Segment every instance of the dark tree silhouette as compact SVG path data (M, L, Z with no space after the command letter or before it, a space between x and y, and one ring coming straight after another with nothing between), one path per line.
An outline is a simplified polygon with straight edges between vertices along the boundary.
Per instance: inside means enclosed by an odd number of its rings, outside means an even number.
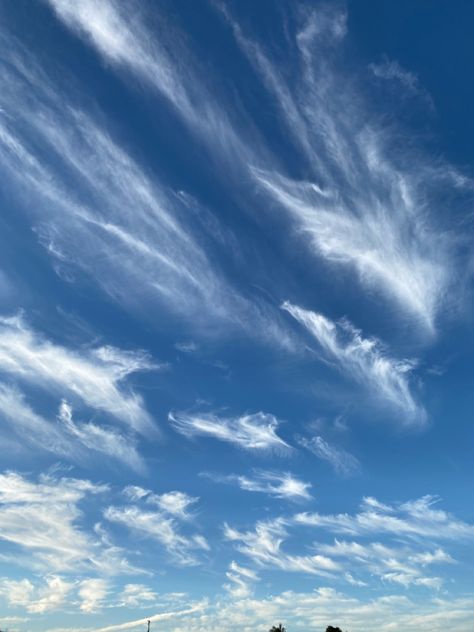
M326 628L326 632L342 632L342 630L338 627L329 626Z
M286 632L286 628L280 623L279 622L278 626L273 626L270 630L269 632Z

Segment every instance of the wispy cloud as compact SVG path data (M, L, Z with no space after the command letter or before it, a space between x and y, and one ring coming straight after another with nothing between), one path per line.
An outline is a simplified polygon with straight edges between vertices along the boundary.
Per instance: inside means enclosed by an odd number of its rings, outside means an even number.
M281 516L257 522L251 530L242 531L226 524L224 528L225 538L234 543L237 550L260 567L278 569L288 572L300 572L328 574L339 581L344 581L356 586L374 586L374 578L380 583L397 584L406 588L417 586L438 591L443 584L445 575L433 574L440 566L455 563L455 559L438 543L443 540L450 541L458 546L462 542L469 544L474 536L474 526L463 522L444 512L431 509L432 498L428 498L391 505L386 505L370 497L363 499L360 511L354 515L342 514L299 513L292 516ZM345 534L353 537L349 540L334 539L333 543L328 543L328 534ZM318 537L308 548L307 540L308 530L311 534L318 533ZM287 541L292 553L286 553L283 545ZM306 553L309 547L312 554ZM377 539L369 541L375 535Z
M420 97L424 100L430 109L435 108L432 99L428 92L421 87L419 80L416 74L405 69L395 60L390 60L386 58L378 63L373 63L369 64L369 69L377 79L393 83L398 89L400 85L406 90L407 94Z
M143 584L130 583L125 585L119 597L118 604L119 607L126 607L135 608L144 605L148 605L152 602L156 602L159 596L149 587Z
M311 438L301 437L297 440L299 444L311 452L320 459L324 460L330 463L334 470L339 474L343 476L350 476L356 474L360 469L360 464L357 458L345 450L330 444L322 436L316 436Z
M259 521L256 525L254 531L242 532L226 524L224 528L224 537L228 540L235 543L237 550L260 566L274 568L290 572L299 572L326 576L339 569L339 565L330 558L322 555L296 555L287 553L282 550L281 545L288 538L287 523L284 519L279 518L272 521Z
M140 455L137 450L135 438L129 436L123 435L113 428L104 427L92 422L82 423L78 423L74 421L72 407L64 399L60 405L58 418L63 424L69 434L90 450L100 452L120 461L128 465L138 471L144 471L144 463Z
M232 583L228 584L225 584L224 587L233 599L243 599L249 597L252 593L255 582L259 581L258 575L251 569L241 566L232 560L226 573L227 579Z
M91 460L93 454L99 452L119 461L140 472L144 471L144 463L137 449L135 437L128 435L123 435L113 428L109 427L104 427L94 423L76 423L72 417L72 408L65 400L61 403L59 411L58 420L51 421L34 411L29 404L25 396L18 388L0 383L0 411L3 423L8 423L9 430L18 437L17 441L21 442L22 448L29 447L35 450L42 450L77 463L84 463Z
M442 577L425 575L425 569L429 564L438 565L454 562L453 558L441 548L437 548L434 552L428 551L416 552L417 548L398 542L389 545L376 542L362 544L354 541L340 541L336 539L333 545L318 545L317 551L345 561L352 569L357 569L359 577L362 572L378 577L384 582L396 583L406 587L413 585L424 586L428 588L439 589L443 582ZM368 585L369 577L366 582L355 578L347 571L343 577L352 585ZM416 547L420 546L417 542Z
M136 486L127 486L124 490L124 495L133 502L143 500L148 504L154 505L160 508L161 510L182 520L189 520L192 516L188 509L198 502L199 498L191 496L181 491L172 491L161 494L156 494L149 490Z
M206 473L202 474L216 482L237 485L244 491L257 492L263 493L276 498L291 500L295 501L302 500L307 500L311 498L310 492L311 484L301 480L288 472L281 472L261 470L255 470L251 476L231 474L232 475L225 475Z
M108 490L107 486L80 479L64 478L42 475L37 482L32 482L15 472L8 472L0 475L0 539L15 546L15 562L48 572L66 571L70 573L80 570L89 569L99 570L110 573L139 571L129 566L121 550L81 527L80 523L82 514L79 504L90 497L103 494Z
M20 316L7 318L0 317L0 371L15 377L22 382L30 383L61 395L66 393L81 400L86 406L106 413L140 431L150 431L153 427L153 421L144 406L142 398L125 385L125 380L132 372L152 370L155 366L144 352L129 352L109 347L101 347L93 349L73 350L52 342L48 340L28 326Z
M81 459L84 455L64 433L54 424L35 412L28 404L22 392L18 389L4 384L0 384L0 411L3 422L7 422L12 431L27 445L33 446L37 449L42 449L62 457Z
M81 271L94 280L106 294L128 309L147 319L151 307L165 306L172 314L181 316L197 330L218 333L229 328L243 329L251 335L280 346L290 347L296 344L282 322L276 309L259 295L244 296L214 263L211 251L217 247L206 230L194 220L199 203L186 194L172 192L155 173L151 174L121 145L113 139L103 117L90 115L72 96L79 90L50 77L13 38L4 33L0 33L9 57L0 104L8 116L0 118L0 159L18 198L22 200L30 213L39 240L51 257L54 268L63 279L72 282ZM210 232L221 233L218 218L211 216L216 229ZM47 156L38 152L38 146L49 148ZM119 11L111 3L105 13ZM90 109L97 113L97 106L91 102ZM32 195L36 198L34 206L29 203ZM96 7L100 15L104 4Z
M110 506L105 509L104 515L107 520L123 525L136 534L160 543L170 559L180 565L191 566L199 563L195 551L209 551L209 546L205 538L199 534L184 535L182 531L183 524L188 518L186 507L197 500L179 492L171 492L160 496L152 494L147 490L142 490L137 487L125 487L125 493L129 498L158 505L159 510L149 510L142 505Z
M225 602L219 601L209 603L205 613L185 615L182 621L173 621L173 632L181 632L204 625L207 629L225 632L231 632L237 624L242 630L266 629L269 621L283 621L287 624L307 630L323 630L327 627L328 621L339 622L349 630L363 630L367 632L376 632L387 627L387 621L394 632L416 632L421 629L433 632L441 632L454 625L457 632L471 632L474 601L471 594L457 598L438 597L434 599L421 600L409 595L401 595L397 592L378 596L368 595L367 591L361 592L360 596L340 591L328 586L322 586L308 592L289 590L263 598L247 598ZM147 624L145 619L135 624ZM118 628L112 627L110 632Z
M364 338L360 330L356 329L348 320L334 322L319 313L304 309L285 301L281 307L305 327L318 344L326 359L334 364L341 371L360 384L369 389L372 395L404 412L404 422L423 423L426 419L426 412L415 400L410 390L409 373L415 368L415 361L406 359L397 360L389 356L380 341L375 338Z
M174 429L178 432L189 438L197 436L209 436L230 443L247 450L272 450L285 451L291 448L276 432L279 424L277 418L270 414L261 412L234 417L225 417L210 413L204 413L198 414L173 411L169 413L168 418Z
M138 9L130 20L129 8L119 7L107 0L99 5L92 0L77 5L69 0L50 0L49 4L63 23L91 44L103 58L114 67L128 71L163 95L186 123L206 144L214 157L225 155L234 167L253 177L270 197L287 211L299 232L304 234L311 252L335 266L345 266L354 271L363 286L389 298L406 314L412 315L430 334L435 333L437 316L445 306L455 265L455 255L447 232L438 229L431 208L437 206L438 182L454 169L404 147L394 150L397 140L378 120L353 77L348 79L336 53L347 34L347 15L337 7L321 7L305 14L306 21L299 31L289 35L291 56L298 68L290 78L259 44L246 37L241 27L222 9L241 49L253 65L279 106L281 116L307 163L304 179L290 178L262 142L252 142L256 133L248 119L237 129L228 111L216 106L215 94L209 89L196 63L177 39L165 46L155 39ZM407 89L412 89L413 82L393 65L391 72L404 77ZM194 265L186 268L191 275L196 270Z
M454 264L449 237L436 226L433 208L439 206L438 185L442 173L446 174L451 168L399 144L400 138L380 122L381 118L367 100L365 87L346 74L342 45L347 33L346 12L335 6L323 6L304 12L305 22L297 33L288 32L286 57L292 58L291 73L259 44L246 36L242 28L224 11L238 44L278 104L281 117L306 162L305 175L300 178L290 177L280 169L256 167L253 176L268 195L290 215L298 232L305 238L310 252L334 266L345 266L354 272L367 290L389 297L405 313L413 316L430 334L435 331L437 314L444 308ZM375 67L373 71L399 77L406 90L413 92L416 80L393 63L391 67Z
M191 603L190 607L178 611L163 612L140 619L123 623L95 629L91 632L118 632L122 630L135 629L139 627L147 625L148 621L153 622L171 620L182 617L200 613L206 609L208 605L208 601L204 600L203 601Z
M374 533L395 535L401 537L411 538L424 537L445 540L469 540L474 538L474 525L457 519L443 510L432 508L438 501L437 497L425 496L417 500L391 505L385 505L370 497L365 498L362 504L360 512L353 515L345 514L326 515L315 513L300 513L295 516L295 521L299 524L327 529L337 533L341 533L353 535L365 535Z
M79 5L71 0L47 0L60 20L69 28L92 46L102 58L115 69L127 72L165 98L192 132L211 149L211 155L214 159L217 153L228 158L231 166L236 167L235 156L240 156L237 165L244 166L254 158L249 143L245 143L230 121L228 113L219 107L214 94L208 87L204 68L200 68L178 37L167 41L167 32L169 28L163 16L146 16L143 5L121 6L108 0L98 3L94 0L85 0ZM147 24L151 19L157 20L160 25L161 37L157 39ZM172 30L176 33L176 25Z

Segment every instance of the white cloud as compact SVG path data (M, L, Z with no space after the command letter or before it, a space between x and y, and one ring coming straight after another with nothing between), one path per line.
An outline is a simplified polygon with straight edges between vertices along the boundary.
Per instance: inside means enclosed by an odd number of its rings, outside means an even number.
M45 577L44 585L36 586L28 579L16 580L10 580L6 579L0 580L0 593L12 607L23 607L29 613L35 613L40 614L59 609L64 605L69 594L75 585L71 582L69 582L58 576Z
M299 513L294 515L258 521L251 530L242 531L226 524L224 528L224 537L233 544L239 552L261 568L293 572L316 574L330 577L335 581L344 581L355 586L385 587L389 584L397 584L406 589L417 586L427 589L440 590L448 576L435 571L444 565L456 562L447 550L440 546L439 541L447 540L458 547L470 543L474 536L474 526L456 519L443 511L431 509L432 498L427 497L416 501L386 505L370 497L363 500L360 511L354 515L344 514ZM332 543L328 543L328 534L342 534L353 536L350 540L335 539ZM307 541L315 532L319 539ZM384 540L369 541L373 535Z
M354 577L351 573L347 572L344 575L344 577L349 584L359 587L365 587L369 584L361 580Z
M120 549L90 533L81 526L82 511L78 505L93 496L105 493L108 489L107 485L93 483L87 480L55 477L51 475L41 475L38 482L31 482L16 472L0 473L0 539L14 546L15 563L49 572L67 571L71 574L74 570L93 569L108 573L127 572L141 572L129 566Z
M27 403L23 394L16 388L0 383L0 411L3 421L7 421L11 429L20 437L23 442L53 453L59 456L77 459L81 458L81 452L55 425L33 411Z
M377 542L363 543L352 541L340 541L336 539L333 544L317 544L317 551L341 559L352 569L357 569L359 575L364 572L368 572L367 581L355 580L350 572L344 573L344 577L351 585L368 585L369 578L378 577L384 582L399 583L406 588L412 585L417 585L437 589L441 587L443 581L440 577L424 575L426 564L423 560L439 564L455 562L450 555L438 547L434 553L430 551L415 552L420 545L416 543L407 544L394 539L393 544L388 545Z
M406 313L411 315L430 333L434 332L438 313L445 307L454 263L449 236L437 227L435 214L439 206L439 183L452 168L413 151L400 134L390 132L368 101L366 86L359 85L353 74L347 77L341 44L346 31L346 13L337 7L319 7L305 13L306 23L297 34L288 31L286 55L293 60L291 73L273 56L245 35L241 27L224 11L240 47L277 103L282 120L306 162L306 180L287 177L280 167L253 168L254 177L271 199L284 208L294 223L297 233L305 238L310 252L335 267L343 266L352 270L366 289L386 296ZM398 78L409 91L420 90L415 77L393 63L388 66L372 66L375 73Z
M144 471L144 465L136 447L136 442L133 437L124 435L111 428L100 426L91 422L85 423L78 423L73 420L71 405L63 400L60 406L58 417L70 434L81 442L86 447L91 450L97 451L108 455L125 463L136 470L140 471Z
M243 491L257 492L264 493L281 499L296 500L309 500L311 497L309 491L311 484L303 481L288 472L280 472L260 470L254 470L253 475L249 476L232 474L230 475L222 475L205 473L204 475L217 482L233 484L238 485Z
M216 152L227 159L235 169L235 155L244 167L255 159L249 144L242 141L243 132L235 130L225 111L220 108L214 94L206 88L205 67L199 68L195 61L182 44L182 39L174 37L167 40L167 32L175 32L177 27L166 24L162 15L155 13L151 16L143 15L143 8L121 6L108 0L85 0L79 5L71 0L49 0L49 4L66 26L90 43L107 63L118 69L127 71L159 93L169 102L191 131L210 148L213 159ZM160 24L160 38L155 37L152 29L147 26L152 19Z
M173 491L160 494L156 494L149 490L136 486L128 486L123 490L126 497L133 501L144 499L146 503L156 505L164 512L183 520L189 520L192 516L187 510L200 499L193 497L181 491Z
M405 69L395 60L384 59L382 62L369 64L369 69L377 79L381 79L389 82L393 82L398 90L400 86L406 90L407 95L417 96L424 100L426 104L430 109L434 109L434 104L430 95L420 84L419 79L416 74Z
M289 536L286 527L288 523L284 519L278 518L272 521L258 521L254 531L241 532L225 524L224 535L227 540L235 543L238 551L262 567L276 568L284 571L314 574L326 576L339 569L339 565L330 558L322 555L294 555L286 553L281 549L282 542Z
M137 629L147 625L148 621L152 623L154 622L171 620L185 616L199 613L206 609L207 605L207 601L203 600L203 601L193 603L187 608L180 611L168 612L163 612L140 619L119 624L93 629L92 632L119 632L120 630Z
M201 534L184 535L180 529L176 519L187 519L186 508L189 502L182 504L183 498L190 499L184 494L181 498L178 493L174 492L167 495L158 496L143 494L139 498L159 505L161 510L157 511L146 510L141 506L134 505L118 507L110 506L104 512L104 517L108 520L122 525L136 534L159 542L172 560L178 564L187 566L199 564L195 551L209 551L209 545ZM137 498L137 488L132 488L130 496ZM177 495L181 505L174 505L172 501ZM190 502L194 502L198 499L193 499Z
M322 586L310 592L285 591L262 599L252 598L212 602L203 612L183 616L183 620L170 621L173 632L185 632L190 629L200 632L231 632L237 628L243 632L264 631L273 623L281 622L289 629L299 629L314 632L325 630L328 624L337 625L344 630L371 632L416 632L420 630L432 632L443 632L450 627L460 632L471 632L474 601L472 594L465 597L422 600L399 594L387 594L383 596L369 596L364 592L360 598L337 591L330 587ZM146 624L146 620L135 622L139 631L139 623Z
M78 591L78 594L81 600L80 610L86 613L91 613L96 611L100 608L105 597L106 597L108 588L107 581L101 578L92 578L81 581Z
M299 444L317 456L317 457L330 463L334 470L339 474L343 476L352 476L360 470L360 464L357 458L348 452L329 443L322 436L316 436L311 438L301 437L298 441Z
M273 415L261 412L234 417L223 417L210 413L202 413L198 414L172 411L167 417L176 431L189 438L196 436L209 436L230 443L247 450L275 450L283 452L289 450L290 446L276 434L279 422Z
M252 570L241 566L234 561L232 561L226 574L227 579L232 583L228 584L224 584L224 589L230 594L232 598L237 600L246 598L252 595L253 591L253 586L259 579L258 575Z
M80 399L87 406L106 413L138 430L145 431L153 428L152 419L144 407L141 397L125 386L124 381L129 374L138 371L150 370L156 367L144 352L126 352L108 347L86 350L73 350L51 342L29 327L20 316L0 319L0 372L14 376L19 380L39 386L49 391L66 392Z
M260 297L245 298L214 264L204 247L210 236L192 218L197 202L184 195L175 194L162 184L156 174L151 175L107 133L105 119L97 121L64 96L80 92L71 85L61 85L57 77L52 80L14 39L0 32L9 57L0 103L12 116L0 122L0 160L14 185L17 196L26 201L39 241L46 249L58 274L70 282L81 271L90 276L108 296L135 313L148 318L151 309L166 306L171 313L186 318L195 329L218 334L226 328L237 328L268 342L287 348L296 345L274 307ZM97 15L117 13L117 7L103 3L96 11ZM52 154L37 154L36 146L46 146ZM32 194L35 198L34 208L28 202ZM125 29L135 22L124 20ZM77 5L70 4L72 14ZM84 6L79 13L90 11Z
M410 390L409 375L416 364L411 360L396 360L388 355L380 341L375 338L364 338L359 330L355 329L349 321L343 320L335 323L321 314L285 302L281 307L306 328L318 344L326 359L334 364L338 369L360 384L368 388L375 397L403 411L405 422L423 423L426 419L426 412L415 400Z
M175 348L182 353L187 354L192 354L196 352L199 348L197 344L193 341L184 341L182 342L178 342L175 344Z
M142 606L148 606L152 602L157 601L158 595L145 584L130 583L125 585L119 597L119 607L136 608Z
M376 533L394 535L398 537L415 538L422 537L462 541L474 538L474 525L462 521L442 510L436 510L431 507L439 500L431 496L426 496L413 501L391 505L386 505L376 502L370 497L367 502L363 502L360 511L354 514L338 514L300 513L295 516L295 522L304 525L323 528L338 533L343 533L353 535L366 535Z

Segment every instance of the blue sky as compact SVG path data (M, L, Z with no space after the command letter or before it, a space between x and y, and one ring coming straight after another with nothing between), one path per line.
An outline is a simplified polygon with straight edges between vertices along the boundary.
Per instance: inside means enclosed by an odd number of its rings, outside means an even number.
M322 630L331 623L351 632L472 629L474 516L469 483L473 475L472 303L473 87L467 72L474 50L470 30L474 9L469 3L357 2L184 1L8 0L1 4L0 186L0 406L2 466L0 476L0 627L15 631L107 631L152 629L263 632L281 620L290 631Z

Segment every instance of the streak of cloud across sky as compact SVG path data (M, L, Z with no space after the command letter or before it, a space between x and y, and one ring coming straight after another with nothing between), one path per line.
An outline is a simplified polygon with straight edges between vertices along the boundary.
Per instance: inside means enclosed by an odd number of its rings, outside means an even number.
M470 486L474 474L473 315L474 89L467 73L474 51L471 29L474 5L357 0L200 0L6 0L0 4L0 454L0 628L15 632L100 632L153 630L215 632L265 632L281 621L289 632L323 632L329 624L351 632L471 632L474 613L474 518Z

